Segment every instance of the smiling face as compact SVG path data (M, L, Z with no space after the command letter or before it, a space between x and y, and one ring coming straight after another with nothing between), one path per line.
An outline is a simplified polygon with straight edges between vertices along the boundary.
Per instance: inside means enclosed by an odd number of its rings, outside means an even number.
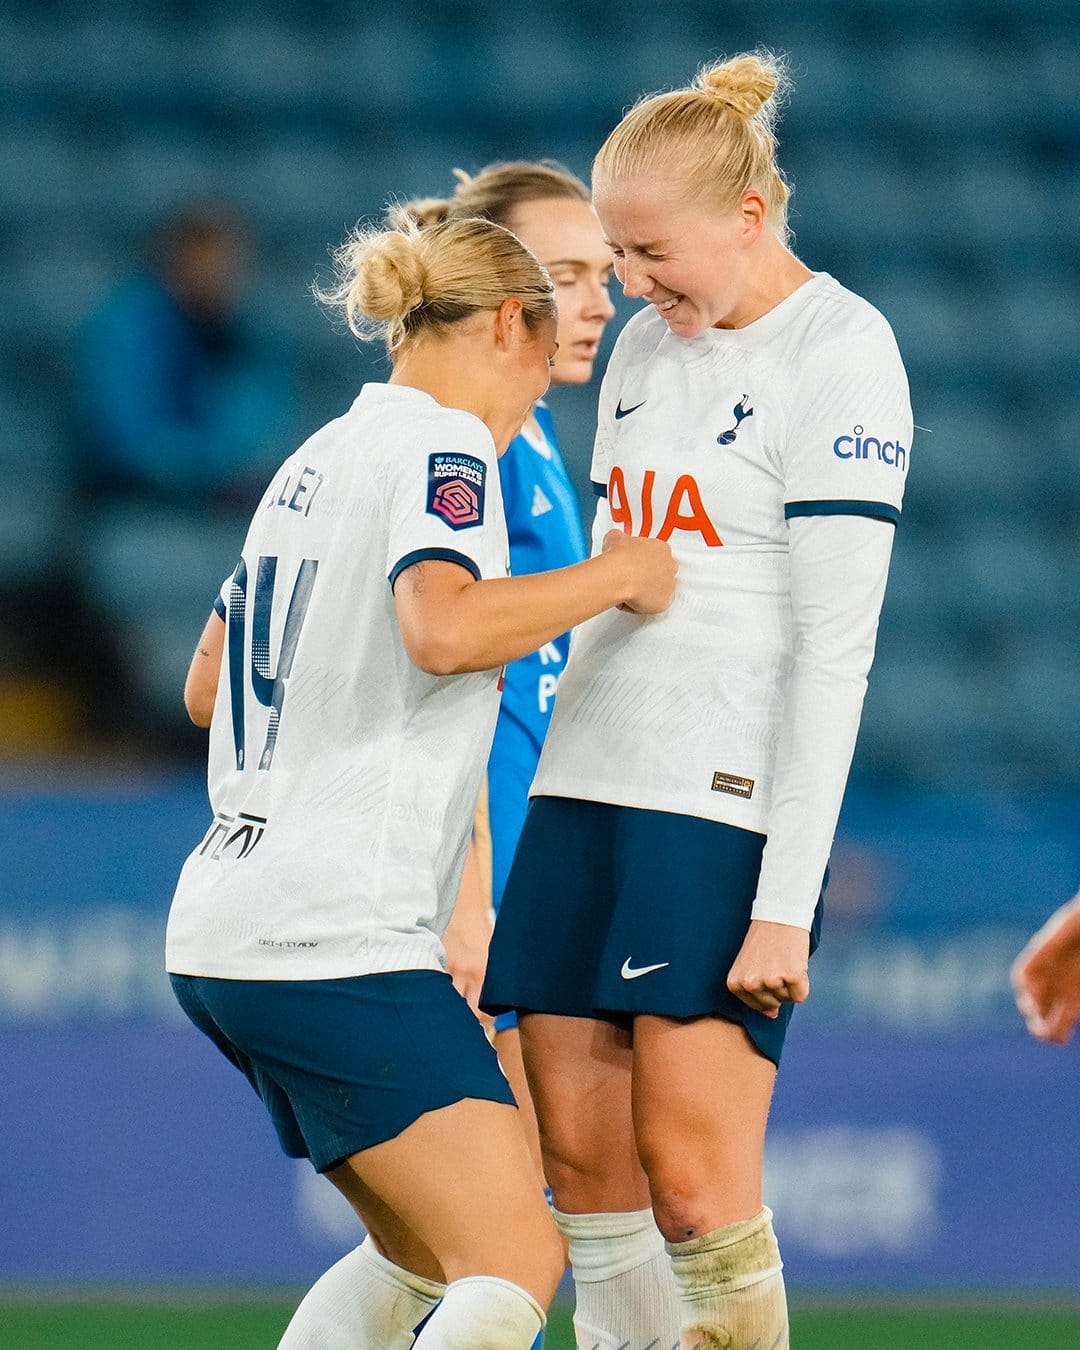
M552 364L551 379L554 384L578 384L589 381L604 328L615 312L607 291L613 269L611 253L605 243L598 219L588 202L566 198L550 198L527 202L517 206L505 224L546 266L554 282L559 313L558 334L559 349Z
M648 177L598 183L594 196L596 210L614 257L615 272L628 298L642 298L655 306L675 335L694 338L709 327L741 327L761 314L754 277L757 245L762 236L764 204L758 193L748 192L733 211L723 214L706 205L682 200L678 184Z

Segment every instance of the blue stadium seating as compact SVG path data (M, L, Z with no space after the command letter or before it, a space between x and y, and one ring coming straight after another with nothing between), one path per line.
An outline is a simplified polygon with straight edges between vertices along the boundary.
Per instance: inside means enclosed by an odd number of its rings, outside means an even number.
M583 174L605 131L637 94L683 81L705 58L761 42L788 51L797 88L780 130L783 161L796 188L792 219L801 256L873 299L892 321L910 370L917 423L912 482L856 766L883 779L967 782L996 768L1033 785L1077 777L1070 734L1080 693L1075 647L1080 528L1080 279L1073 226L1080 212L1080 61L1072 0L914 0L805 7L751 0L730 13L686 2L636 12L603 0L578 8L543 0L522 11L493 3L373 5L198 2L149 8L128 0L42 6L15 0L0 18L0 78L7 92L0 149L0 335L9 364L0 388L0 469L34 480L37 508L28 516L9 495L0 500L0 599L66 569L92 614L112 615L129 548L102 541L103 521L83 531L71 510L65 388L68 354L78 322L111 279L129 268L146 227L168 207L195 194L224 194L248 210L259 232L262 263L251 312L298 364L305 430L342 409L361 380L380 371L379 357L336 332L306 289L353 221L379 213L388 195L444 191L453 165L474 168L494 157L554 154ZM174 683L194 637L223 550L207 536L173 541L176 558L190 552L187 594L144 596L127 636L147 672L138 697L158 720L180 717ZM555 403L573 472L585 486L593 393L561 391Z

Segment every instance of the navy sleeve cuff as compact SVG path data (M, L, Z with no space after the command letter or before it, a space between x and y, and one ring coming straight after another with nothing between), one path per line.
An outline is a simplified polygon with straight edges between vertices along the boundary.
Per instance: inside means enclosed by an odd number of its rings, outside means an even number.
M411 551L400 559L391 570L387 578L392 589L402 571L417 563L427 561L446 561L462 566L477 580L481 579L480 569L473 559L455 550L437 547Z
M599 498L607 498L608 494L608 489L607 484L595 481L590 479L594 494Z
M213 612L217 614L222 620L226 620L226 606L220 594L215 599L213 605Z
M785 503L785 518L789 520L798 517L830 515L858 515L876 518L896 526L900 521L900 509L888 503L862 500L817 500Z

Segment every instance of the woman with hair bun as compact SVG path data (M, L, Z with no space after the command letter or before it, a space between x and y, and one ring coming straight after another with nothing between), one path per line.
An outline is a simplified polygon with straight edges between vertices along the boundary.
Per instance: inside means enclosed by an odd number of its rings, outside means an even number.
M457 185L452 197L405 203L395 215L423 223L480 216L508 228L534 253L552 276L558 307L558 349L552 367L552 386L582 384L590 380L601 337L614 311L608 292L613 263L584 183L555 161L495 162L471 176L456 169ZM445 936L450 972L460 990L475 1007L483 980L493 912L497 913L509 868L527 810L529 790L552 713L558 680L565 665L570 636L567 632L507 667L499 713L459 901ZM563 461L547 401L539 400L498 464L509 541L511 574L517 577L582 561L587 553L576 493ZM517 1099L538 1173L542 1170L535 1123L522 1066L515 1015L511 1010L494 1019L493 1040Z
M789 191L776 162L775 111L786 84L780 61L761 51L706 68L689 88L643 99L608 136L593 165L594 203L626 295L648 302L620 335L602 386L592 477L599 498L594 542L612 528L669 541L680 566L680 592L662 617L604 613L577 630L494 935L481 1005L490 1013L518 1010L525 1067L539 1118L545 1170L576 1277L578 1344L610 1350L618 1344L778 1349L789 1343L780 1255L760 1186L767 1114L792 1006L809 996L808 959L818 939L825 872L852 756L910 454L912 420L906 375L889 326L874 308L826 274L811 271L791 252L786 216ZM558 838L561 883L555 895L544 885L544 841Z
M387 384L367 383L347 412L317 432L281 465L252 520L239 562L203 632L184 694L192 719L210 727L209 784L213 821L181 872L169 917L166 957L176 996L189 1017L249 1079L267 1107L287 1155L309 1158L348 1198L369 1232L366 1241L327 1272L300 1304L280 1345L395 1350L411 1346L506 1350L532 1345L561 1272L563 1256L493 1050L447 974L441 939L458 888L472 814L497 713L501 667L612 605L658 614L669 602L676 570L667 544L612 532L604 554L560 571L510 579L496 461L547 387L556 350L556 311L552 281L534 257L507 229L474 218L418 229L360 231L340 250L341 285L323 298L342 307L354 333L385 336L394 368Z

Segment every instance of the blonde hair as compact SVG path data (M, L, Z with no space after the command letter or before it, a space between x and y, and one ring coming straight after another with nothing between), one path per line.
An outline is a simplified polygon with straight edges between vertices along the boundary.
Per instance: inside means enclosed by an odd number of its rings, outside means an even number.
M778 108L791 85L782 59L763 49L701 68L690 87L641 99L607 137L593 163L594 179L619 180L643 174L671 175L686 186L691 199L709 202L723 212L733 209L747 190L757 190L766 202L768 224L784 241L788 241L787 208L791 190L776 162L777 141L774 132Z
M589 190L581 180L555 160L498 162L487 166L473 176L460 169L452 170L458 184L449 198L422 198L395 204L387 215L390 223L395 225L410 219L423 228L446 220L477 217L508 226L516 208L535 201L561 199L590 202Z
M384 229L358 227L333 254L339 282L328 291L316 290L317 297L326 304L344 311L350 330L365 341L383 335L390 355L425 332L441 331L479 311L495 309L511 295L521 300L526 321L533 329L543 320L557 318L552 280L533 254L506 228L479 218L447 221L422 230L414 220L405 217L397 228Z

